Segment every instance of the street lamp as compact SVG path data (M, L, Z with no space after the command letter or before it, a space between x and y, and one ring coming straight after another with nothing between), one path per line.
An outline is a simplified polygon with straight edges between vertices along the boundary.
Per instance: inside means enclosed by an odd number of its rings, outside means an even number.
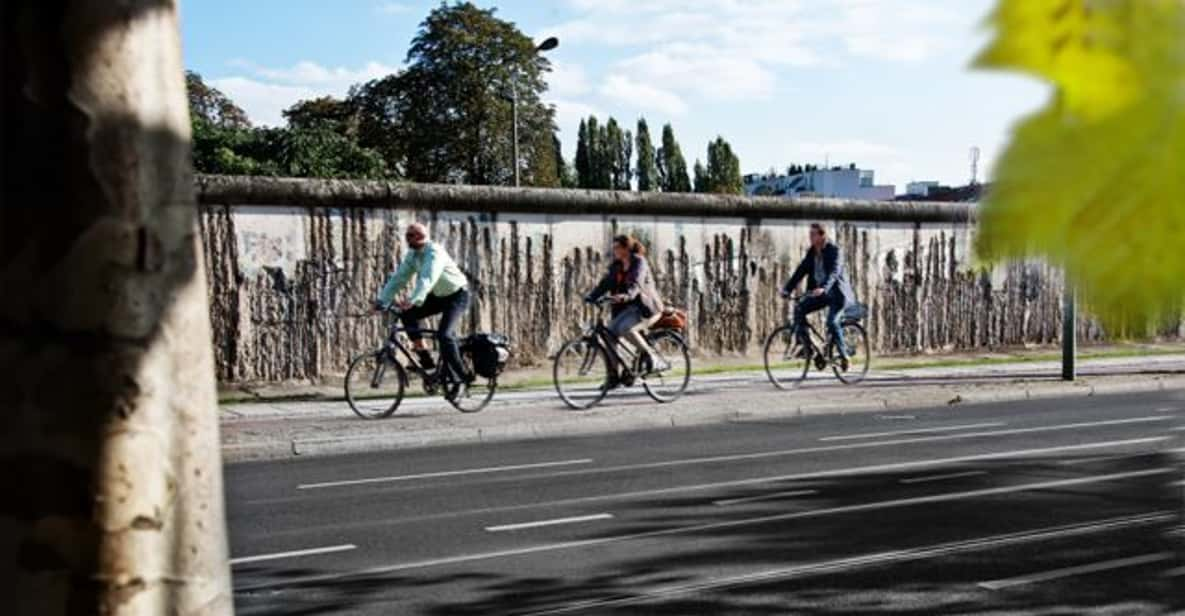
M512 94L511 98L512 112L514 186L520 187L520 156L518 110L518 89L517 85L518 75L517 67L512 73ZM553 36L546 39L535 48L536 53L547 52L559 46L559 39Z

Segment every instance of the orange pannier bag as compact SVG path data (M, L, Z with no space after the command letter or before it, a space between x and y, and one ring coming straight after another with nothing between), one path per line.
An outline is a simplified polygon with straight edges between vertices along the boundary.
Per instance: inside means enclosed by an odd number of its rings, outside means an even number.
M687 322L687 315L684 310L676 308L665 308L662 313L659 319L653 326L654 329L663 329L682 330L686 328Z

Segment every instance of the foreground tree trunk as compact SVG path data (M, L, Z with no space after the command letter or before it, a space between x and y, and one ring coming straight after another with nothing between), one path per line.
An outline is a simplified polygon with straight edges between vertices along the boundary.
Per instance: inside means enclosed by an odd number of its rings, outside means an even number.
M6 614L219 614L231 612L214 377L204 273L198 252L189 147L189 126L175 5L172 0L11 0L3 4L3 212L0 216L0 435L0 580L0 598Z

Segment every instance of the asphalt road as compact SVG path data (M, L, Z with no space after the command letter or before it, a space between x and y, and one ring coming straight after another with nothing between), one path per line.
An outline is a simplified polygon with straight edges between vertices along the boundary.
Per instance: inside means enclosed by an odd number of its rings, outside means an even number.
M1182 459L1185 392L1160 393L776 420L574 438L459 446L228 466L226 473L236 603L239 614L902 614L906 613L1143 614L1185 613Z

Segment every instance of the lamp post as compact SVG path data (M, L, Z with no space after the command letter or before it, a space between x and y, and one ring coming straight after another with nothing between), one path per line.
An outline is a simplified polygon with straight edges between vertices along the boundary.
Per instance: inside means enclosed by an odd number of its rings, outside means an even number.
M518 109L518 70L516 68L512 73L511 92L512 122L513 164L514 170L514 187L520 187L520 155ZM556 48L560 44L557 37L549 37L535 48L536 53L546 52Z

